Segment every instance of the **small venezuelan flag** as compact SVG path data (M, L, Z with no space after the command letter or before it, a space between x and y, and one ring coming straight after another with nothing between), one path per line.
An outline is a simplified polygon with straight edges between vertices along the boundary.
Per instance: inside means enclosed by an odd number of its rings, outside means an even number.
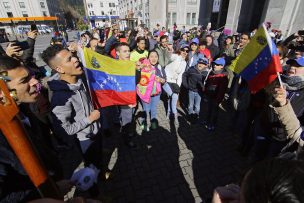
M88 79L91 92L94 102L97 107L103 107L115 105L127 105L136 103L135 64L134 62L128 61L116 60L99 54L87 48L84 48L84 56L86 67L86 72Z
M247 81L250 89L253 94L269 84L277 78L277 72L282 72L282 67L280 61L279 54L275 45L264 26L263 26L258 29L256 33L249 43L246 46L239 56L234 60L229 68L234 72L238 74Z

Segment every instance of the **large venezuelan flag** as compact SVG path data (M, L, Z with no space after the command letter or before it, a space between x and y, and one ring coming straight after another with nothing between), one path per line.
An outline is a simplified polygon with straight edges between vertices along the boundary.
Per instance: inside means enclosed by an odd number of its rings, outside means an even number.
M282 67L280 63L279 53L278 52L276 46L270 37L265 27L263 26L259 28L254 36L241 53L238 57L234 60L229 68L233 71L238 74L248 82L251 92L254 93L265 87L277 78L277 72L282 72Z
M84 55L86 70L87 75L91 92L95 105L102 107L110 106L115 105L127 105L136 103L136 94L135 71L135 63L130 61L116 60L99 54L87 48L84 48Z

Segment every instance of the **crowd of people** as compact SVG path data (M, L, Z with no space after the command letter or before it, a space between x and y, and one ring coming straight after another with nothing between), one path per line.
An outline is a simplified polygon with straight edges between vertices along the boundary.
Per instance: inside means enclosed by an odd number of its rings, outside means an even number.
M33 56L37 31L29 31L27 41L30 47L23 50L14 42L9 43L5 50L1 50L0 71L8 76L7 87L17 91L17 103L20 109L20 118L49 173L58 184L59 188L69 188L75 183L68 181L81 163L99 172L100 181L106 169L102 161L102 135L111 135L113 126L112 122L120 126L120 131L125 144L132 150L138 147L133 138L137 135L136 124L146 133L159 128L158 107L164 101L168 121L173 120L175 125L179 126L179 110L185 110L190 125L201 125L211 132L218 129L220 107L229 111L236 122L232 131L242 139L238 150L244 156L252 155L253 162L258 164L248 172L244 179L241 190L236 184L217 188L214 193L213 202L226 202L226 200L240 202L304 202L303 172L302 151L304 140L304 134L302 130L304 106L302 98L304 94L304 37L300 31L284 39L281 32L268 27L270 35L276 43L283 68L281 75L283 88L277 80L257 93L252 94L245 80L231 71L229 67L232 62L242 51L250 41L255 32L227 35L223 32L217 33L201 27L188 30L183 27L179 31L175 25L172 32L158 25L151 31L140 26L122 31L114 24L110 28L79 32L77 42L68 42L68 38L57 35L53 36L49 47L42 52L41 57L50 69L37 66ZM84 47L118 60L130 60L134 62L134 70L136 78L137 103L94 109L90 94L81 56ZM24 202L40 198L19 161L0 131L0 192L1 202ZM88 191L92 198L99 196L98 186L95 182ZM139 106L143 109L144 114L135 121L135 116L140 110ZM202 113L202 105L206 105L207 112ZM4 96L0 92L0 99ZM266 159L270 160L259 163Z

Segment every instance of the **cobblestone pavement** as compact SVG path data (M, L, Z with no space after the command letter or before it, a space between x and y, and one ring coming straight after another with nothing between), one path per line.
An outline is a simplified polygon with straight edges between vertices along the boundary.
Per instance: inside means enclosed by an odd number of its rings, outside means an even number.
M107 181L101 183L101 189L104 202L194 202L208 202L212 196L213 190L216 186L226 185L233 182L238 183L241 179L242 175L248 164L245 158L242 158L236 150L240 139L230 131L232 120L231 114L221 110L219 116L219 121L217 129L213 132L209 132L200 124L191 125L186 119L184 112L180 109L179 125L174 125L174 123L166 119L164 103L160 102L158 109L158 118L160 127L154 131L146 132L142 132L138 127L137 130L139 135L135 140L139 146L137 150L132 150L124 146L121 136L118 132L110 137L104 137L105 154L109 161L109 168L112 169L113 177ZM207 105L202 104L203 112L207 110L203 107Z

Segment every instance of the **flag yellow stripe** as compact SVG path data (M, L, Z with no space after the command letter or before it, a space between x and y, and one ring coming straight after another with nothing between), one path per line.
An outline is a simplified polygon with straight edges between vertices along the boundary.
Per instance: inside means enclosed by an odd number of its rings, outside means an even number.
M112 75L129 76L134 76L135 74L135 62L122 60L116 60L106 56L104 56L87 48L84 48L84 55L86 66L86 68L99 71L105 72L108 74ZM92 63L92 60L93 56L95 58L95 62L97 62L99 67L94 67Z
M248 66L259 54L267 45L266 33L262 25L257 31L253 38L250 41L246 46L239 56L233 61L229 68L234 72L238 74ZM263 40L264 38L264 42Z

